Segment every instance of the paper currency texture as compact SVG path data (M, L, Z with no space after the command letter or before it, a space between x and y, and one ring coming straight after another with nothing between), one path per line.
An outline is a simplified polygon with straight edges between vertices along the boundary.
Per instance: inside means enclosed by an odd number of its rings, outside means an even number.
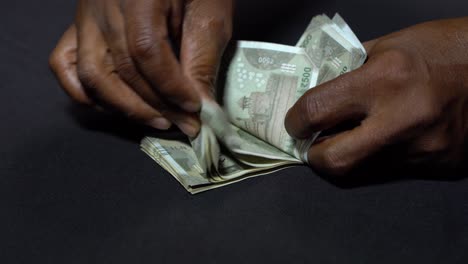
M307 140L297 141L289 136L284 126L285 114L305 92L314 87L359 67L363 64L366 58L366 51L349 26L340 15L336 14L332 19L325 15L320 15L313 18L296 46L292 46L270 43L247 41L238 41L227 65L227 71L219 73L227 76L223 87L224 97L223 102L217 102L212 99L204 98L200 117L202 125L199 135L195 138L185 141L146 137L141 141L141 149L184 186L186 190L193 194L231 184L248 178L271 173L278 170L307 163L307 153L319 133Z

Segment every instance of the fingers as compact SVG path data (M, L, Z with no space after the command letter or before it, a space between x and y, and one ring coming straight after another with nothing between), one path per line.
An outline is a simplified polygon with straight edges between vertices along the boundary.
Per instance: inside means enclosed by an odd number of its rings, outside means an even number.
M362 119L366 116L370 106L369 97L362 88L368 86L368 80L362 77L369 76L369 70L365 66L350 73L341 76L333 80L311 89L305 93L287 113L285 124L287 130L290 135L296 138L303 139L311 137L316 132L331 128L343 121L356 120Z
M159 129L167 129L171 124L161 114L146 103L115 74L112 59L109 60L109 55L107 46L94 20L83 17L87 14L83 12L78 12L78 38L79 43L78 50L78 62L77 69L78 75L88 94L104 105L120 112L131 118L140 122L145 123Z
M305 93L288 112L286 117L285 124L287 130L290 135L296 138L303 139L311 137L316 132L332 128L343 122L352 121L358 121L362 120L368 115L373 103L373 86L376 86L375 79L382 75L379 71L382 67L382 63L371 59L360 68L314 88ZM364 43L367 52L370 54L380 39L376 39Z
M129 53L125 35L125 30L124 19L118 5L117 5L108 1L99 3L103 4L107 3L102 9L100 18L98 18L100 29L112 56L114 66L121 79L139 94L141 98L156 109L160 110L164 107L158 95L151 88L138 71Z
M193 137L198 133L199 127L199 123L197 117L181 111L181 110L167 105L151 87L137 69L129 53L125 31L124 19L119 6L107 1L108 2L99 2L106 5L101 7L101 16L97 19L101 31L106 42L109 47L115 69L121 79L132 89L139 95L141 99L158 111L168 119L175 124L186 134Z
M342 175L348 172L372 155L381 149L395 134L393 130L387 129L381 125L381 122L374 118L370 118L359 126L351 130L346 131L325 140L317 144L312 145L308 153L308 159L311 165L318 170L333 175Z
M57 78L60 84L69 96L80 103L87 104L92 104L92 100L87 95L78 77L76 66L77 58L77 34L75 25L71 25L67 30L59 41L56 47L50 57L50 66Z
M124 14L126 25L126 34L128 42L128 47L132 58L136 63L138 70L142 73L152 86L164 98L188 112L198 112L200 108L200 101L199 96L194 87L191 87L189 82L183 73L180 65L173 51L169 40L167 20L171 10L170 1L163 1L143 0L136 4L132 1L124 1L123 6Z
M204 96L211 96L214 91L214 87L219 66L224 50L232 35L232 1L227 1L209 0L207 1L194 1L188 5L185 11L185 15L183 27L183 35L181 45L181 62L184 72L190 80L197 88Z

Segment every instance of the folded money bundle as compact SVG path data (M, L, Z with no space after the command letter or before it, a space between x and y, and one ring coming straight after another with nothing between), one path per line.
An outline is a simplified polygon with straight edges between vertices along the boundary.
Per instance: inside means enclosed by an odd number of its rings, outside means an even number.
M235 50L228 63L224 88L224 103L223 108L215 101L207 99L203 101L201 113L202 126L199 135L187 142L150 137L142 139L141 148L161 166L171 174L192 194L216 188L237 182L244 179L270 173L291 166L307 163L307 151L317 136L304 141L296 141L287 134L284 125L284 121L287 111L307 90L361 66L366 58L366 51L351 29L337 13L332 19L324 15L315 16L295 47L270 43L246 41L239 41Z

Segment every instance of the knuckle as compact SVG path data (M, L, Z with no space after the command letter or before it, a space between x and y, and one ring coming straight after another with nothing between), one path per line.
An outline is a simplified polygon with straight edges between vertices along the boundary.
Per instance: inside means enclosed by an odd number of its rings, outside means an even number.
M217 68L216 65L203 64L199 64L191 68L190 70L191 74L196 81L205 86L209 86L210 87L214 86L216 79Z
M442 113L441 109L435 101L435 97L434 99L430 94L426 94L419 102L415 107L416 107L416 111L412 112L414 113L415 124L419 125L420 126L426 126L430 125L440 117Z
M200 20L199 23L198 27L202 30L210 31L213 32L224 41L227 42L232 38L232 28L229 23L225 18L212 16L213 17L204 17L206 18Z
M303 112L302 116L306 119L303 121L310 125L311 125L315 124L318 120L318 113L325 110L325 105L321 99L320 96L316 95L312 96L310 95L306 97L306 98L300 105L300 110L302 114Z
M60 58L58 54L57 50L55 50L50 54L48 62L51 69L55 71L57 70L59 63Z
M384 52L381 56L383 57L381 61L383 64L382 66L387 77L394 81L402 83L402 82L406 82L411 79L414 75L413 74L414 68L414 64L410 55L406 52L400 49L392 49Z
M161 33L160 30L154 29L137 29L135 36L129 43L129 50L132 57L137 60L141 60L152 56L158 53L159 45L160 41L166 38L165 34Z
M130 42L130 52L133 58L137 59L135 60L140 60L152 55L153 53L154 55L153 50L155 46L155 42L153 38L148 36L141 36L136 39Z
M345 159L342 155L342 154L341 150L336 148L337 147L330 147L325 150L323 154L321 167L327 172L333 175L342 175L350 171L353 165L351 161L349 159Z
M116 71L117 71L122 79L131 84L136 82L139 78L139 75L137 71L134 66L131 58L127 56L121 56L116 59L115 64Z
M77 72L79 80L83 83L85 88L90 90L94 90L98 87L97 86L99 75L99 67L93 62L84 61L84 62L79 63L77 68Z

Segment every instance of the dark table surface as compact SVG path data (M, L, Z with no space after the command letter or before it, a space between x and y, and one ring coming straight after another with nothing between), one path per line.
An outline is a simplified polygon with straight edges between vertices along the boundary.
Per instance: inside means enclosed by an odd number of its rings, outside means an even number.
M468 263L468 180L444 181L414 179L418 172L400 172L395 177L408 179L344 188L330 183L304 167L290 169L194 196L190 195L170 176L139 150L138 141L146 131L122 120L74 107L60 89L47 66L48 55L61 34L72 20L75 2L62 0L17 0L1 2L0 7L0 210L0 263L191 263L298 263ZM362 40L367 40L422 21L467 15L468 2L458 0L435 1L413 0L375 1L366 0L302 1L244 0L238 3L235 37L293 44L314 14L325 12L330 15L337 11L341 13ZM441 172L441 178L450 177L452 172ZM379 178L378 172L372 176Z

